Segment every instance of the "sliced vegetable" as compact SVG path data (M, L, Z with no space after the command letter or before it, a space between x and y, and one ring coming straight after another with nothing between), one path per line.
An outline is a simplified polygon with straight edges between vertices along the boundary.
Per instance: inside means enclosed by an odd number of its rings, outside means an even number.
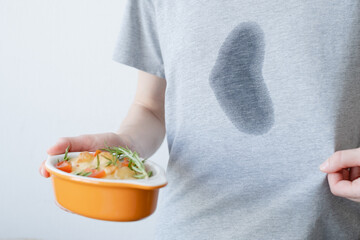
M99 150L96 150L94 154L94 156L98 156L98 154L99 154L103 151Z
M121 167L119 168L118 168L114 174L115 175L117 179L134 179L135 172L133 171L127 167Z
M121 164L122 167L128 167L129 163L129 160L124 160Z
M136 172L136 173L137 174L132 177L143 179L144 178L146 179L150 177L150 173L146 172L145 165L144 166L145 159L140 158L137 152L133 151L131 151L127 146L126 148L122 147L112 147L106 146L106 148L101 150L103 150L109 152L113 155L119 160L126 158L128 158L129 162L128 167L132 170Z
M109 161L107 162L106 166L112 165L116 166L117 160L118 160L116 156L115 155L111 155L112 159L108 158L110 157L102 156Z
M72 167L71 163L69 163L66 159L65 161L61 161L56 164L55 167L60 170L70 173L72 172Z
M96 155L97 159L97 165L96 169L98 170L100 166L100 164L99 155Z
M104 168L104 170L107 176L113 174L118 168L118 167L111 165L112 166L108 166Z
M69 160L68 154L70 146L69 144L65 151L64 160L67 161Z
M88 172L82 171L75 174L77 175L84 176L88 176L92 174L92 172Z
M88 162L88 163L94 160L94 156L93 154L86 151L85 152L81 152L78 157L77 162L77 163L81 163Z
M88 177L98 178L102 178L106 176L106 172L103 170L100 171L95 169L93 169L92 168L91 173Z
M106 176L106 172L103 170L100 171L96 169L92 169L88 168L78 173L75 174L78 175L88 177L98 178L102 178Z

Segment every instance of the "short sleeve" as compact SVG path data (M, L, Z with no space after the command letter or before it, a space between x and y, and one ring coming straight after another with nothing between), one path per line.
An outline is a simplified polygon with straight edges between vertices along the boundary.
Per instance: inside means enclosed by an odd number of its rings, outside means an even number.
M164 68L156 23L156 18L154 6L152 0L128 0L126 6L122 23L113 58L114 61L124 64L160 77L165 79Z

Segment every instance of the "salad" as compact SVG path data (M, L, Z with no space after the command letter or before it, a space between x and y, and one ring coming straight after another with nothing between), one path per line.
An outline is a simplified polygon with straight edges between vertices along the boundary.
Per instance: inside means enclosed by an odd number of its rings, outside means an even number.
M152 176L152 171L147 171L144 164L145 163L145 159L139 157L138 153L135 152L126 147L107 147L103 149L96 150L94 153L86 152L82 152L76 157L70 158L68 154L70 146L66 148L65 154L63 159L59 160L55 166L56 168L65 172L80 176L86 177L110 179L147 179Z

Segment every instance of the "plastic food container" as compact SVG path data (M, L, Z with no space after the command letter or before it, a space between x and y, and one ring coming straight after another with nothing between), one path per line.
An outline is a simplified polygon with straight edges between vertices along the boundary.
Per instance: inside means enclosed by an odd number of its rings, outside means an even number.
M84 216L97 219L112 221L134 221L142 219L150 215L155 211L157 204L159 189L167 185L167 182L164 170L156 164L147 160L145 164L146 169L152 171L153 175L148 179L124 180L101 179L79 176L64 172L54 167L58 159L61 161L64 157L64 154L61 155L49 156L45 164L45 166L51 177L55 194L56 202L62 209ZM76 157L81 153L77 152L67 154L71 158Z

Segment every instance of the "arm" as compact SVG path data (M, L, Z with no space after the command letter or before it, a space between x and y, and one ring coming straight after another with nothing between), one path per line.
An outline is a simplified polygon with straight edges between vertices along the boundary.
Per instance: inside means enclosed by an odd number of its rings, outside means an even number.
M160 146L165 136L165 128L164 105L166 82L166 80L144 72L139 72L139 76L135 99L131 106L127 115L118 131L118 134L129 139L130 147L139 152L142 157L147 158L151 156Z
M49 155L63 154L66 148L70 144L70 151L94 151L104 147L104 141L110 146L127 146L133 150L137 151L141 157L148 158L158 149L164 139L165 133L164 103L166 84L166 80L150 74L139 71L138 83L135 98L126 116L119 129L116 133L108 133L84 135L73 137L60 138L57 143L47 150ZM45 177L50 177L45 168L43 163L40 168L40 173Z

